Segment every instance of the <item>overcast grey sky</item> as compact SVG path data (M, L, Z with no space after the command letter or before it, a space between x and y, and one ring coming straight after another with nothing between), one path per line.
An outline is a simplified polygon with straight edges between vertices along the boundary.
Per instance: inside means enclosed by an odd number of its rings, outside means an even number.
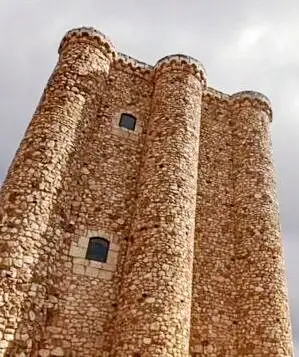
M68 29L81 26L94 26L111 38L118 50L153 65L160 58L170 53L185 53L197 58L204 64L208 74L209 85L229 93L247 89L260 91L269 96L273 104L274 120L272 126L274 153L278 179L278 184L288 275L294 338L299 351L299 287L297 283L299 270L299 242L297 238L299 231L298 209L299 193L297 186L299 179L299 170L296 159L299 149L299 0L293 0L150 0L130 0L124 1L102 0L0 0L0 44L1 48L0 67L0 182L5 177L6 171L27 126L49 76L57 59L57 49L61 38Z

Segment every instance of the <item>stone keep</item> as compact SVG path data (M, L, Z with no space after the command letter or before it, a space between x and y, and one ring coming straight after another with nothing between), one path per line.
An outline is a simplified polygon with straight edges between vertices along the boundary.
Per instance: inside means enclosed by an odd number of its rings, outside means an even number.
M162 59L153 67L117 52L109 40L101 33L91 28L70 30L62 40L59 50L59 59L5 180L1 192L0 219L1 238L0 249L1 287L0 310L0 356L139 357L293 357L291 333L269 128L272 116L269 100L259 93L249 91L228 95L207 87L204 67L195 59L182 55L171 55ZM87 252L91 237L102 237L109 243L107 259L100 261L88 259ZM136 119L134 131L119 125L122 113L133 115Z

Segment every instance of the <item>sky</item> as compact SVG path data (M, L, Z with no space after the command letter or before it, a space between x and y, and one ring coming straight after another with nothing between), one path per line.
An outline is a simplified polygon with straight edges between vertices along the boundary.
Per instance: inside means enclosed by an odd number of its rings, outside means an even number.
M49 76L56 63L59 43L65 32L72 28L83 26L93 26L108 35L118 50L153 65L159 58L172 53L188 54L200 60L207 70L209 86L228 93L244 90L257 90L267 95L272 101L274 116L272 127L273 150L276 170L289 289L294 341L299 352L299 287L297 283L299 271L299 242L297 238L299 231L298 207L299 203L299 168L295 161L299 151L299 0L293 0L193 0L123 0L0 0L0 183L4 180L7 169L34 111Z

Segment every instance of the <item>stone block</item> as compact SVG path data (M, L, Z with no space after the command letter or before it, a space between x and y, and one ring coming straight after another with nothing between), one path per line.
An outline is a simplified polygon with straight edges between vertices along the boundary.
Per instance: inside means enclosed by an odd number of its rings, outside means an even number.
M73 273L76 274L84 275L85 273L85 267L83 265L79 265L75 264L73 266Z
M120 248L118 244L112 243L110 243L109 249L114 252L118 252Z
M14 335L13 334L9 334L7 333L5 334L4 335L4 339L7 341L12 341L14 339Z
M98 268L90 267L92 266L87 266L86 268L85 275L91 277L97 277L98 275L98 270L99 272Z
M116 265L112 265L107 263L103 263L102 266L102 268L100 269L110 271L115 271L116 269Z
M51 352L51 356L55 356L57 357L64 356L64 352L62 348L61 347L58 347L54 348Z
M40 349L38 352L38 356L41 357L46 357L50 356L50 351L47 349Z
M118 253L114 251L109 251L107 259L107 263L110 265L115 265L113 266L117 265L117 263Z
M106 264L98 261L92 261L94 260L89 261L87 260L89 266L92 267L99 269L102 269L104 266Z
M98 273L98 277L105 280L111 280L113 276L113 273L110 271L103 270L99 270Z
M80 237L78 242L78 246L83 248L87 249L88 245L89 239L88 237Z
M70 255L74 257L81 258L85 258L86 254L86 249L83 248L78 246L72 245L70 251Z
M90 264L90 261L84 258L74 258L73 261L74 264L77 265L81 265L86 266Z
M8 341L6 340L1 340L0 343L0 349L5 349L8 345Z

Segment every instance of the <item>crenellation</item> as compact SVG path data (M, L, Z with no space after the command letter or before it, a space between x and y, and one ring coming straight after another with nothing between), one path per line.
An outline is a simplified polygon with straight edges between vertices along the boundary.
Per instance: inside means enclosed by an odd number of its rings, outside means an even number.
M271 108L271 103L270 99L263 94L255 91L240 91L242 92L238 92L232 95L231 96L232 99L243 98L249 98L249 99L253 98L265 103L266 104Z
M207 87L205 91L204 90L204 95L208 97L212 100L216 100L220 99L225 102L229 101L230 99L230 95L222 92L211 87Z
M153 66L150 65L144 62L138 60L128 55L118 52L117 59L117 60L129 65L130 65L134 68L139 68L143 69L148 70L148 71L153 69Z
M190 56L182 54L170 54L172 55L168 55L162 58L157 61L154 68L157 69L164 64L173 62L184 63L188 63L195 67L196 67L197 70L206 73L205 69L202 63L198 60Z
M101 32L91 27L83 27L81 28L73 29L68 31L63 38L59 46L58 51L60 55L68 45L72 43L78 43L81 41L91 44L98 47L105 55L112 58L116 58L116 52L112 43L108 37Z
M272 119L272 108L270 100L264 95L258 92L250 91L243 91L234 94L230 96L232 106L237 107L235 108L241 107L250 106L258 110L262 110L266 115L266 116L271 123Z
M154 66L155 76L157 78L159 74L170 69L173 70L179 70L179 71L183 70L192 73L202 81L204 89L206 86L207 79L206 77L206 73L204 68L200 61L190 56L179 54L174 54L172 55L166 56L161 59L157 61L156 65Z
M105 35L93 28L85 28L71 30L63 37L59 49L59 59L0 191L0 290L0 357L52 357L195 357L208 356L293 357L293 350L273 163L271 152L270 123L272 119L271 102L262 94L250 90L229 95L207 86L207 75L203 65L196 59L182 54L165 56L152 66L119 52Z

